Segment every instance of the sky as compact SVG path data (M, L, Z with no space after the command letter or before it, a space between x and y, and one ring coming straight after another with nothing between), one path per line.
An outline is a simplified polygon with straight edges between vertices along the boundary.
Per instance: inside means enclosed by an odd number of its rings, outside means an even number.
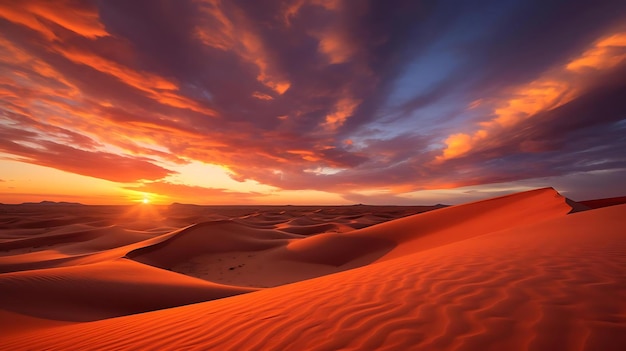
M550 185L574 200L626 195L626 4L620 0L521 0L433 1L405 0L376 1L304 0L188 0L155 1L1 0L0 5L0 203L50 200L81 202L87 204L127 204L135 202L217 204L453 204Z

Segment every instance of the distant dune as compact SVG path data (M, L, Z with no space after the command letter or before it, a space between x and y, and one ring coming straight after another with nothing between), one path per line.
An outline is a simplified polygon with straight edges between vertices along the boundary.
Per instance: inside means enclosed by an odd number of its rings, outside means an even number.
M80 206L72 214L44 205L35 210L12 206L0 211L0 326L0 348L10 350L208 350L622 350L626 340L626 206L612 200L575 203L549 187L456 206L389 207L375 206L312 207L288 206L241 207L169 206L102 207Z

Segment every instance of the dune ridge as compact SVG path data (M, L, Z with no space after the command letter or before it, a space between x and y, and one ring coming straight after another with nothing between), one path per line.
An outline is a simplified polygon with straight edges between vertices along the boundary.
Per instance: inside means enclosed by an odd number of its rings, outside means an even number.
M573 208L569 201L552 188L542 188L534 190L517 193L455 206L400 219L366 228L359 232L353 234L365 237L382 237L391 239L398 243L398 247L381 259L390 259L417 251L436 247L501 230L543 221L563 216L571 212Z
M271 287L355 268L380 260L388 259L502 229L565 215L573 209L565 199L552 188L545 188L417 214L355 230L325 232L304 236L278 230L264 229L230 221L215 221L195 225L152 246L140 248L127 255L132 259L161 268L169 269L206 280L227 284L251 287ZM290 221L300 220L301 228L329 229L333 227L318 225L310 226L311 220L305 217ZM272 221L284 215L264 216Z
M47 233L0 243L0 273L88 264L107 261L125 256L127 252L131 251L136 248L147 246L157 243L177 234L181 230L176 230L163 234L159 231L154 233L143 232L143 233L119 227L107 227L101 228L94 228L76 231L66 228L67 233Z

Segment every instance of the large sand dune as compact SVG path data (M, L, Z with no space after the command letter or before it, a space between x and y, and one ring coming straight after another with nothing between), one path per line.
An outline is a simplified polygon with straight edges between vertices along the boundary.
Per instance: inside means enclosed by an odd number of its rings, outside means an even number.
M259 210L228 208L209 213L206 208L177 206L165 214L138 219L117 220L110 241L86 228L112 224L92 216L90 224L76 218L41 226L7 212L1 241L0 282L0 324L8 328L0 336L2 348L10 350L117 350L121 349L312 350L622 350L626 338L626 204L572 213L577 205L548 188L410 215L429 209L357 206L334 208L266 208Z

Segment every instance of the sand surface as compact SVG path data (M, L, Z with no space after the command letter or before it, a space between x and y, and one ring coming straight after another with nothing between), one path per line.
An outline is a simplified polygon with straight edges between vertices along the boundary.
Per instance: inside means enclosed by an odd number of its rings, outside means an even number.
M10 350L118 350L122 349L193 350L621 350L626 343L626 205L608 201L581 205L566 199L550 187L452 207L384 207L362 206L326 207L209 207L184 205L116 207L42 204L0 205L0 348Z

